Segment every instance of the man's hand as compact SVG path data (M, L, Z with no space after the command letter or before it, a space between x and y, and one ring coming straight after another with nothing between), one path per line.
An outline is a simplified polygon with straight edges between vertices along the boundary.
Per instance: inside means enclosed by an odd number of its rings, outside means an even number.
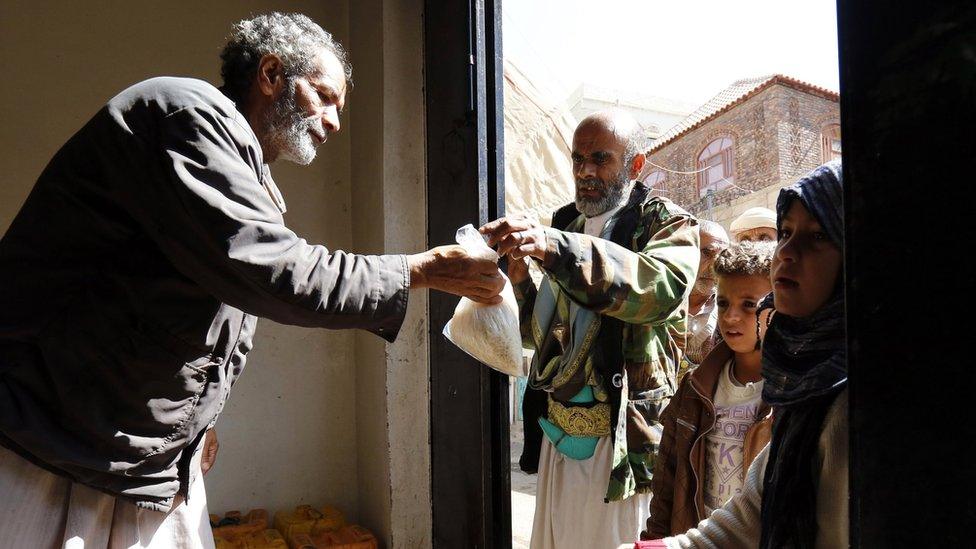
M525 259L516 259L512 257L508 258L507 274L512 284L516 285L524 281L529 278L529 267Z
M497 246L496 251L501 256L508 255L514 259L519 260L530 255L543 261L547 247L547 240L545 228L532 220L520 217L504 217L482 226L479 231L489 237L488 246Z
M465 297L484 304L496 304L502 301L500 293L505 283L496 263L491 259L475 257L468 254L463 247L456 245L449 245L435 248L426 252L408 256L411 280L410 288L429 288Z
M219 450L219 444L215 429L209 429L205 436L201 459L201 471L205 476L213 466L216 460L217 454Z

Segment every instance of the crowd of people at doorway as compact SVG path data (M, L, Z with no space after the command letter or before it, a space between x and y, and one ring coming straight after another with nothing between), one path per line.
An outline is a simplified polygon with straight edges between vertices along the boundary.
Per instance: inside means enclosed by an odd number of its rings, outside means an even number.
M780 192L776 213L764 208L749 209L731 224L734 244L719 223L700 221L632 179L644 167L634 120L620 112L602 112L583 119L573 136L572 159L577 191L575 202L555 212L550 229L526 220L500 220L482 228L501 253L510 255L509 273L521 305L524 345L534 351L525 408L526 446L519 464L539 475L531 548L631 547L639 534L645 547L841 547L847 544L846 364L844 351L842 271L842 175L840 163L827 163ZM528 278L523 256L531 256L545 276L537 289Z
M492 305L505 284L495 264L451 245L412 255L361 256L309 244L284 226L285 205L266 164L280 158L307 165L338 124L352 72L342 47L307 16L274 13L237 23L222 54L223 88L193 79L156 78L134 85L111 100L53 158L0 243L0 494L0 538L8 547L212 547L202 478L202 447L246 361L258 315L301 326L366 329L392 342L403 320L412 288L433 288ZM529 383L541 400L526 422L540 429L522 461L539 470L539 485L532 548L613 548L641 537L663 537L668 547L838 547L846 545L846 365L843 334L841 167L827 163L780 193L776 216L750 211L731 226L736 240L779 240L775 246L729 241L720 226L700 221L635 180L645 163L640 127L629 115L613 111L589 115L576 129L571 150L577 200L556 212L550 228L524 218L502 218L480 228L502 257L521 304L523 343L535 351ZM531 284L526 257L545 273L541 287Z
M842 276L843 231L842 170L839 161L823 165L780 193L775 218L767 218L775 228L778 244L748 243L753 235L742 231L744 221L762 214L757 210L747 211L731 226L739 242L720 253L712 269L718 278L719 333L722 339L695 370L686 376L662 416L663 434L654 469L652 506L643 539L664 539L640 547L844 547L848 545L848 480L846 370Z

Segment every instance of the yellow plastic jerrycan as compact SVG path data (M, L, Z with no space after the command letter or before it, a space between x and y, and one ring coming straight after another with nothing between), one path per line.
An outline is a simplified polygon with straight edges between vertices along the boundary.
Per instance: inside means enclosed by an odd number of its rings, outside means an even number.
M343 526L339 530L328 532L323 532L318 535L311 536L315 549L378 549L377 541L374 535L363 527L356 525Z
M229 541L222 538L216 537L214 538L215 544L215 549L243 549L243 540L233 541Z
M222 520L214 514L210 516L214 538L234 542L253 534L262 532L269 527L267 510L262 509L254 509L244 516L238 511L229 511Z
M345 520L341 510L331 506L325 506L321 511L308 505L301 505L292 511L282 511L275 514L274 526L285 538L290 540L295 534L303 534L314 535L324 532L335 530L345 525Z
M308 534L302 533L297 533L288 538L289 548L292 549L317 549L317 545L313 541Z
M333 506L325 505L320 511L322 516L312 528L311 534L316 535L322 532L334 531L345 526L346 522L344 515L341 510Z
M288 545L283 537L277 530L271 529L267 529L260 532L254 533L243 538L243 545L242 549L288 549Z

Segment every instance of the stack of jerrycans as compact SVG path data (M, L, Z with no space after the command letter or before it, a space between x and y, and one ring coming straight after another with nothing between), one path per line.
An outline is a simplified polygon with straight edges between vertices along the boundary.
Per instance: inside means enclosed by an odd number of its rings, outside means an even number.
M363 527L355 525L348 525L334 531L327 531L316 534L297 534L291 539L294 543L290 549L377 549L377 542L374 536Z
M286 541L276 529L267 529L263 531L244 538L244 545L243 549L289 549Z
M278 532L268 529L268 513L263 509L256 509L243 516L239 511L228 512L223 519L214 514L210 516L216 549L287 549L287 545L284 539Z
M327 506L319 510L303 504L293 511L276 513L274 522L275 528L279 530L288 541L290 549L377 549L376 539L365 529L358 526L347 526L342 512L335 507Z
M309 505L301 505L290 511L279 511L274 518L274 526L289 542L295 534L309 534L336 530L345 525L345 519L343 513L337 508L330 506L326 506L320 510L316 509Z

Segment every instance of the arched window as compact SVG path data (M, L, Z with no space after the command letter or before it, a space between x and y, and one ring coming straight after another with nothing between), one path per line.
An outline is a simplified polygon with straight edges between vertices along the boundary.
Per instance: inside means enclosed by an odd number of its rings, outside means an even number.
M710 191L719 191L734 184L733 164L734 160L733 149L733 140L729 137L720 137L707 145L698 157L698 189L699 197L703 197Z
M822 132L822 157L824 162L835 160L840 160L842 155L841 128L839 124L833 124L825 127Z
M662 170L657 169L653 171L644 179L644 183L651 189L651 191L660 194L666 193L667 189L667 174Z

